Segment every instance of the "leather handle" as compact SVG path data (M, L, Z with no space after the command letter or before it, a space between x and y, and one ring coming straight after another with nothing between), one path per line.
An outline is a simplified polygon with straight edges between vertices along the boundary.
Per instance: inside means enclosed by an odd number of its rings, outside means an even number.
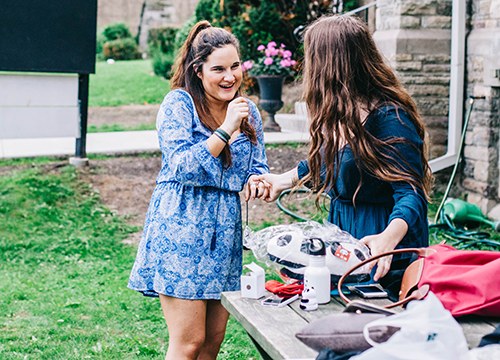
M386 256L404 253L416 253L419 257L424 258L436 252L436 249L424 248L409 248L405 249L399 249L387 252L377 255L365 260L348 270L340 279L337 286L338 292L340 296L346 303L352 302L342 293L341 288L342 284L347 277L354 271L359 268L371 262L379 259ZM386 308L390 308L398 306L403 305L412 300L420 300L424 298L427 294L429 290L429 286L425 285L415 291L410 295L404 299L390 305L384 306Z

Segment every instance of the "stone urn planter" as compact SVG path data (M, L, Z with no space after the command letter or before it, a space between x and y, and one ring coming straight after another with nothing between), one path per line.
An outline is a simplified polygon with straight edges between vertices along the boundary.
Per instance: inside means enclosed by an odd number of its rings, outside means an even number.
M282 108L283 102L281 99L283 86L285 77L268 75L261 75L257 77L260 90L260 99L259 103L263 109L268 113L268 118L264 125L264 131L269 132L279 132L282 130L275 120L275 113Z

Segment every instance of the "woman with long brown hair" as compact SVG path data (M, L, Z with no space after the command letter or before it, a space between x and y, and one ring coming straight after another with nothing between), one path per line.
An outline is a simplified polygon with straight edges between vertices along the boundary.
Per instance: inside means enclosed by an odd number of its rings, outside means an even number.
M245 185L247 199L256 197L257 187L260 196L267 196L267 189L262 182L255 181L256 175L268 173L260 114L255 104L239 95L242 73L236 38L224 29L212 27L207 21L201 21L194 26L180 51L171 83L172 89L166 96L158 113L157 124L160 147L162 151L162 167L157 178L157 185L153 193L135 263L130 276L128 287L149 296L159 296L169 332L169 345L166 358L172 360L195 359L216 359L223 339L229 314L220 303L221 292L239 290L242 265L242 225L239 193Z
M425 135L424 126L415 105L377 49L366 25L358 19L343 14L321 18L308 26L305 33L304 96L311 120L310 127L311 140L308 161L301 162L297 168L280 175L264 175L257 178L271 183L271 190L265 201L274 201L283 190L302 184L310 187L317 193L327 192L332 196L328 220L362 241L370 248L372 255L403 247L419 247L428 246L427 200L431 179L431 173L425 155ZM377 281L387 273L391 266L391 257L379 259L373 280Z

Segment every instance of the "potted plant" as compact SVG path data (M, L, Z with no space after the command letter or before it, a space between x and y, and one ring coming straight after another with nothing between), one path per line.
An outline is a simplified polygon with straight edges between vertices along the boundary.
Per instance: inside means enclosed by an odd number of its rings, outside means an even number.
M257 49L262 55L256 61L250 60L243 62L242 67L243 71L249 71L250 75L256 77L258 81L261 95L259 103L264 110L268 113L268 119L264 127L264 131L281 131L280 127L276 122L274 118L275 114L283 105L283 101L281 100L283 83L286 77L295 75L293 68L296 64L296 60L292 60L292 52L286 49L283 43L278 49L276 44L273 40L266 45L260 45Z

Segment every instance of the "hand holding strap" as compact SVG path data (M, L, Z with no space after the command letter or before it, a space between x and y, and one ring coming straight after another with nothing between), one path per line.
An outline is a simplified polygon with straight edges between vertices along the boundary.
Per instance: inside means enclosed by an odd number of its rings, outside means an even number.
M421 259L416 260L421 262L418 266L419 270L408 272L409 269L406 270L403 278L403 283L405 283L405 278L415 274L418 278L412 281L407 279L406 283L414 283L415 287L420 279L421 270L423 263L423 258L424 258L436 252L436 249L424 248L408 248L406 249L399 249L387 252L377 255L365 260L348 270L340 279L337 286L340 297L347 303L352 302L342 293L341 288L342 284L347 277L355 270L371 262L386 256L404 253L416 253ZM411 293L412 288L407 289L406 292L411 292L410 296L405 293L400 293L400 301L397 302L390 305L385 306L385 308L391 308L405 304L412 300L421 300L426 296L430 289L429 285L425 285L412 292ZM407 276L407 272L411 274Z

